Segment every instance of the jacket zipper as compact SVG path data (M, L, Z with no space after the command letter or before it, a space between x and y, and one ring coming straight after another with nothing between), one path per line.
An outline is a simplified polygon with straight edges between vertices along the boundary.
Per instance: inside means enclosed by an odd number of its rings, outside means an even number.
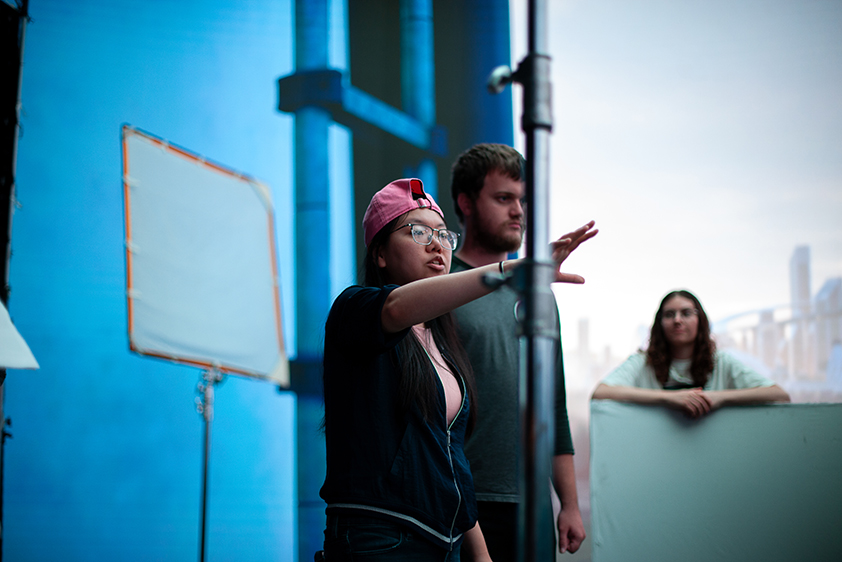
M449 533L450 542L449 545L449 551L453 551L453 534L457 517L461 506L461 491L458 484L453 463L451 447L451 429L463 410L467 397L467 391L464 379L459 372L459 379L461 383L462 391L462 400L460 403L460 407L450 424L446 426L447 446L447 450L449 463L454 484L457 494L457 506L452 521ZM442 385L442 390L444 392L443 383L433 360L426 348L422 345L423 349L439 378Z
M453 534L457 517L461 506L461 492L456 478L451 449L451 428L456 421L463 410L466 398L466 390L464 380L460 373L460 381L462 384L462 400L460 404L460 408L456 415L446 429L448 457L452 475L458 498L456 510L450 528L450 541L449 550L452 551L453 547Z

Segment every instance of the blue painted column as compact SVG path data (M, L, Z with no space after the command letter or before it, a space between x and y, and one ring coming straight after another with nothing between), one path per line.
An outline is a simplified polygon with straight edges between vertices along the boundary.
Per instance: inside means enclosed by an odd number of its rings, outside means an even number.
M329 224L329 147L328 136L331 119L326 111L317 107L307 106L296 111L294 124L295 208L296 320L297 360L302 361L320 360L322 352L322 338L325 322L330 304L329 278L330 253Z
M466 84L469 118L467 122L469 143L459 150L467 149L470 145L482 142L493 142L512 145L514 141L511 86L497 95L490 95L486 89L486 81L491 70L500 65L511 65L509 11L509 0L465 0L466 13L465 28L467 48L471 62L466 69Z
M436 122L434 52L433 17L432 0L401 0L400 7L401 47L401 90L403 111L416 119L426 128L433 128ZM425 190L438 199L437 176L437 167L432 159L425 158L416 167L408 170L407 176L416 176L424 182Z
M323 400L320 392L313 392L313 379L318 379L322 353L322 333L330 305L329 166L329 127L332 119L327 111L315 106L303 106L295 112L294 135L296 309L297 357L292 369L308 382L309 392L297 388L297 409L298 549L298 560L313 561L313 553L322 548L325 519L324 504L318 494L324 478L326 462L324 440L319 428L323 410ZM295 2L295 54L296 72L326 69L329 64L328 0L300 0Z

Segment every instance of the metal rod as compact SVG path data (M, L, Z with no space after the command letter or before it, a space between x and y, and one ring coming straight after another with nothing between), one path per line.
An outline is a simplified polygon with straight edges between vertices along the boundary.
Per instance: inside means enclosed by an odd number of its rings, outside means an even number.
M203 467L202 482L201 513L200 546L200 562L206 562L207 526L207 517L209 470L209 462L211 447L211 431L213 418L214 396L214 385L221 380L220 374L213 368L203 373L203 379L196 388L202 394L202 398L196 398L197 409L204 419Z
M549 247L549 139L552 129L552 95L550 79L550 59L546 52L546 0L530 0L528 7L529 52L514 73L508 67L498 67L491 72L487 84L491 93L498 93L513 80L522 84L524 106L521 124L526 137L525 183L527 256L523 266L517 269L511 278L503 281L511 285L521 295L518 315L520 343L519 403L520 443L519 469L520 497L517 526L518 561L531 562L554 560L555 538L549 489L554 441L554 412L556 353L555 347L559 336L553 311L556 304L550 287L555 273Z
M3 413L0 413L0 449L4 449L6 440L12 437L12 434L6 429L11 427L11 419L2 417ZM5 450L2 455L0 453L0 490L2 490L4 485L5 455ZM2 515L2 501L0 501L0 561L2 561L3 530L2 525L3 520ZM0 385L0 404L4 399L5 390L4 385ZM3 498L0 495L0 500Z
M522 127L526 137L526 231L527 257L523 282L520 287L523 310L521 333L521 425L521 497L519 517L520 543L519 555L524 562L554 560L555 540L551 501L549 492L554 438L555 355L554 350L558 337L553 310L555 303L550 287L554 276L554 266L550 260L549 239L549 139L552 128L552 102L550 78L550 59L546 53L546 0L530 0L528 5L529 51L516 74L524 89Z
M206 539L207 517L207 503L209 458L211 429L211 422L206 419L204 432L205 434L204 442L203 463L202 497L201 516L200 558L200 562L205 562L206 558Z

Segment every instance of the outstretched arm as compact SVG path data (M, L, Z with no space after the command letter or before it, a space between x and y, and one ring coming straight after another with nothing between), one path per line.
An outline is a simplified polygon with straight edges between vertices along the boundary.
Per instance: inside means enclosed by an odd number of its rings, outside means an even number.
M777 385L741 389L733 389L717 391L707 391L704 393L708 398L712 405L712 410L725 406L767 403L778 402L790 402L790 396L784 389Z
M690 417L698 418L724 406L754 404L777 402L789 402L790 398L787 392L777 385L740 389L731 389L715 391L705 391L699 388L684 390L663 390L599 384L593 394L591 399L607 399L642 404L661 405L682 411Z
M409 327L435 318L491 292L482 282L483 276L490 273L500 273L499 264L495 263L463 271L422 279L405 284L391 292L387 298L382 311L382 326L387 333L395 333ZM594 236L597 231L592 229L594 222L592 221L552 243L554 260L557 268L578 245ZM556 282L566 282L583 283L584 279L579 276L557 272ZM504 261L504 267L506 272L520 266L523 259Z
M576 552L586 537L585 531L578 503L578 497L575 479L575 470L572 453L553 456L552 467L552 478L554 487L560 499L561 509L557 520L558 538L558 548L560 553L571 552Z
M383 328L388 333L395 333L409 327L435 318L491 292L489 288L482 283L483 275L499 273L499 264L492 264L460 272L446 274L414 281L401 286L391 292L384 303L381 315Z
M705 415L711 411L713 407L710 399L702 389L674 390L668 390L606 385L601 383L596 387L591 399L607 399L640 404L659 405L682 411L689 416L695 418Z

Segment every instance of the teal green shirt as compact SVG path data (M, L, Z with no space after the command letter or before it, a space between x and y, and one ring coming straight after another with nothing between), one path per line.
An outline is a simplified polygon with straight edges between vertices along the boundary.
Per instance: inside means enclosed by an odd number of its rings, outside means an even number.
M773 386L774 382L743 363L726 351L716 351L714 368L704 388L708 391L735 389L741 389ZM658 381L652 368L646 364L646 355L642 351L632 355L623 363L606 376L601 382L609 386L622 386L653 389L663 389L662 385ZM673 360L670 366L669 377L671 381L685 385L692 385L693 381L689 372L691 360Z

